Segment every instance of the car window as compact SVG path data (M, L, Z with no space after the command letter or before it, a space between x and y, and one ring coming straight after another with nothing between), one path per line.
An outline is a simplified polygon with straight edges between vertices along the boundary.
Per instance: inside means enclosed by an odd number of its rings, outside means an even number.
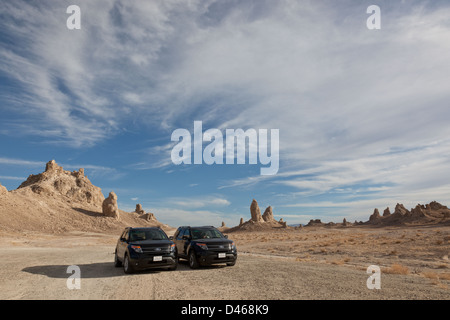
M130 241L154 240L167 240L168 238L167 236L162 230L158 229L152 229L146 230L139 229L135 230L131 230L130 235Z
M188 228L186 228L183 233L183 237L185 234L186 236L190 236L190 229Z
M223 235L216 229L205 229L201 228L203 229L192 229L191 231L192 235L192 239L204 239L219 238L223 238Z
M181 240L183 233L183 228L178 228L178 229L175 234L175 238L179 240Z

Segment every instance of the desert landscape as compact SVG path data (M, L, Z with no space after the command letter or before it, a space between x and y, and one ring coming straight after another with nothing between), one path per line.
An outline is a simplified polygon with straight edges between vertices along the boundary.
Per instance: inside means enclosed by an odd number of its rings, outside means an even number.
M228 227L223 224L218 228L236 242L239 254L237 264L233 267L215 266L192 270L182 261L176 271L154 270L125 275L122 270L113 267L113 257L116 241L122 229L127 226L159 226L170 236L177 226L170 226L159 222L157 213L146 212L138 203L134 212L121 211L117 205L117 195L111 190L105 199L101 189L92 184L82 168L78 171L66 171L52 159L41 174L31 175L15 190L8 190L0 185L0 299L239 299L282 299L431 299L448 300L450 296L450 211L445 205L435 202L417 206L409 211L400 203L392 211L387 207L381 215L376 208L366 221L327 223L314 219L304 226L289 226L286 221L275 221L272 207L267 207L262 215L256 200L251 201L248 220L242 219L236 226ZM71 291L66 285L68 277L67 268L72 265L80 266L81 273L81 289ZM368 289L366 283L369 275L366 271L372 264L381 268L381 289Z

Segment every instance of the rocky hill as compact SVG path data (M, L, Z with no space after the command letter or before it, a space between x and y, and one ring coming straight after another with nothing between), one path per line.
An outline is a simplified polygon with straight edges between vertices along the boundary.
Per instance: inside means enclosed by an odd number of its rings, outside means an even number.
M66 171L53 160L46 164L45 172L34 175L30 175L27 180L22 183L17 189L29 189L34 193L42 196L46 198L50 197L54 199L65 200L69 202L85 204L96 206L101 206L104 199L104 197L100 188L93 185L90 181L84 174L84 169L79 169L79 171Z
M156 220L155 216L136 212L125 212L117 207L117 196L111 191L109 197L105 198L100 188L92 184L85 174L83 169L76 171L66 171L53 160L46 164L45 172L29 176L16 190L8 191L0 184L0 231L23 232L31 231L49 233L63 233L69 231L109 232L117 233L126 226L159 226L167 230L172 228ZM114 208L114 215L109 214L104 208ZM111 201L112 193L115 198ZM104 207L104 202L108 202Z

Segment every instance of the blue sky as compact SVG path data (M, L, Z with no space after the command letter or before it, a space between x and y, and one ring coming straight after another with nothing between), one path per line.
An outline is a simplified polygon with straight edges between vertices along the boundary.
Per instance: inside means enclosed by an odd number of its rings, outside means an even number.
M446 1L213 1L91 1L66 1L1 1L0 28L0 182L10 190L16 188L29 174L42 172L47 161L54 159L67 170L85 168L86 176L107 195L112 189L117 193L120 209L132 211L138 202L160 220L174 226L186 224L238 225L240 217L250 218L249 207L254 197L263 211L268 204L274 207L274 215L291 223L306 223L314 217L324 221L367 220L374 208L394 207L398 201L409 207L435 200L450 204L450 107L450 4ZM260 176L260 165L173 165L170 156L173 145L171 134L175 129L185 128L193 132L193 121L202 121L204 129L280 129L280 168L275 176ZM81 8L81 30L68 30L66 8L74 3ZM366 8L374 4L381 8L381 30L368 30Z

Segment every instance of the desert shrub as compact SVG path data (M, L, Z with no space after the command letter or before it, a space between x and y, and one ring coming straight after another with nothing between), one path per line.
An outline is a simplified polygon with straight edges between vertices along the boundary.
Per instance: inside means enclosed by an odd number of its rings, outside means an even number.
M405 266L398 264L393 264L392 266L384 270L385 273L392 274L400 274L404 275L409 274L409 268Z

